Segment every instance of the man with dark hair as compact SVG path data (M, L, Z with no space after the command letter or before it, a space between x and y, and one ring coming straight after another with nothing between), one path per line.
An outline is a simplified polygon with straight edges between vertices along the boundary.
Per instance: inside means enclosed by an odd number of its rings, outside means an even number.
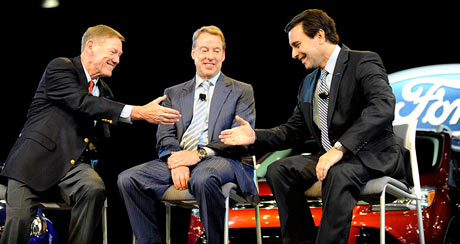
M81 55L73 58L55 58L48 65L43 75L29 109L26 122L16 142L11 150L0 176L8 178L6 218L5 229L1 237L0 244L27 243L33 218L36 214L41 200L53 188L58 187L72 207L70 221L68 243L91 243L93 232L101 218L103 205L106 195L104 183L101 178L91 166L92 162L99 159L99 152L104 148L104 141L110 137L109 124L115 125L119 122L131 123L131 120L143 120L157 124L171 125L180 120L180 115L178 111L160 106L160 102L166 99L165 95L143 106L132 106L113 101L113 94L101 77L110 77L114 68L119 64L124 38L120 33L106 25L97 25L87 29L82 38Z
M323 209L321 222L316 238L316 243L347 243L352 217L352 211L360 194L360 187L371 179L387 175L407 183L404 155L407 151L398 144L393 131L392 122L394 118L395 98L389 85L387 75L381 60L376 53L364 51L353 51L344 45L340 47L334 21L324 11L312 9L303 12L295 17L286 27L292 52L292 58L300 60L307 69L314 69L304 80L300 87L294 112L287 122L274 128L253 130L249 124L241 118L236 118L242 125L221 133L220 140L229 145L247 145L255 143L255 148L266 151L281 150L301 144L313 136L321 150L317 155L301 155L293 156L276 161L268 167L266 178L278 204L283 239L283 243L313 243L315 239L315 227L304 192L318 181L322 182L322 195Z

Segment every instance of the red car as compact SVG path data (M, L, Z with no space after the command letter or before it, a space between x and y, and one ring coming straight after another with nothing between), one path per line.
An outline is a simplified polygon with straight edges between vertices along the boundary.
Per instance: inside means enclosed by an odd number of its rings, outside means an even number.
M445 244L460 243L460 187L460 174L459 169L460 153L457 137L455 141L447 132L417 131L416 146L422 190L424 197L422 205L425 240L428 244L441 243ZM260 211L263 243L267 244L276 243L282 243L279 219L276 203L267 184L263 178L267 166L272 162L286 156L302 153L303 150L295 149L290 149L271 153L260 159L257 173L260 179L259 186L261 201ZM419 243L417 224L417 217L415 209L415 202L405 199L399 199L386 205L386 243ZM348 243L358 244L371 243L379 243L379 210L378 206L368 204L360 201L354 210ZM231 244L246 243L256 243L254 210L249 206L237 205L229 212L230 240ZM198 216L198 210L194 210L191 219L188 244L197 244L206 243L204 231ZM316 226L319 226L322 212L322 207L321 199L308 199L311 203L311 210ZM313 148L313 141L307 143L303 148Z

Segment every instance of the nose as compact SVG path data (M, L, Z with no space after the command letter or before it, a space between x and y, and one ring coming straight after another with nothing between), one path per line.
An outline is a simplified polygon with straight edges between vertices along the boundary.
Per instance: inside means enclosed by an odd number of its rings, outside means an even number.
M211 52L207 52L205 58L209 60L215 59L214 58L214 53L210 51Z
M298 59L299 54L297 50L294 48L292 48L292 52L291 57L294 59Z
M116 66L120 61L120 56L116 55L114 55L116 56L112 59Z

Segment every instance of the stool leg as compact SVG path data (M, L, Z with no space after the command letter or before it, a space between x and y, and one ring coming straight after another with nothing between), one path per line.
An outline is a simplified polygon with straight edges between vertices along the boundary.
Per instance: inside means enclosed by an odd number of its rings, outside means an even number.
M229 219L229 196L228 196L225 201L225 206L226 210L225 211L224 232L224 244L228 244L229 236L229 227L228 223Z
M166 209L166 242L167 244L171 244L171 225L171 205L169 203L165 203Z
M260 215L259 206L257 203L255 206L255 212L256 230L257 244L262 244L261 226L260 219Z
M380 242L381 244L385 244L385 192L386 186L385 186L381 194L380 199Z
M103 211L103 220L102 224L103 238L103 244L108 244L107 221L107 208L108 206L107 201L107 197L104 202Z

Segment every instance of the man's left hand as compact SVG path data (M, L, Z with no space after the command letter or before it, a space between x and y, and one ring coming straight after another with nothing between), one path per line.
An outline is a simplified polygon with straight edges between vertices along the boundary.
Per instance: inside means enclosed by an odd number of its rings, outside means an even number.
M316 174L319 181L322 182L326 177L329 169L336 163L341 160L343 156L343 152L333 147L327 152L320 157L316 167Z
M197 164L200 160L200 159L196 150L193 151L183 150L182 151L172 152L170 157L168 159L168 166L171 170L172 169L182 166L191 166Z

